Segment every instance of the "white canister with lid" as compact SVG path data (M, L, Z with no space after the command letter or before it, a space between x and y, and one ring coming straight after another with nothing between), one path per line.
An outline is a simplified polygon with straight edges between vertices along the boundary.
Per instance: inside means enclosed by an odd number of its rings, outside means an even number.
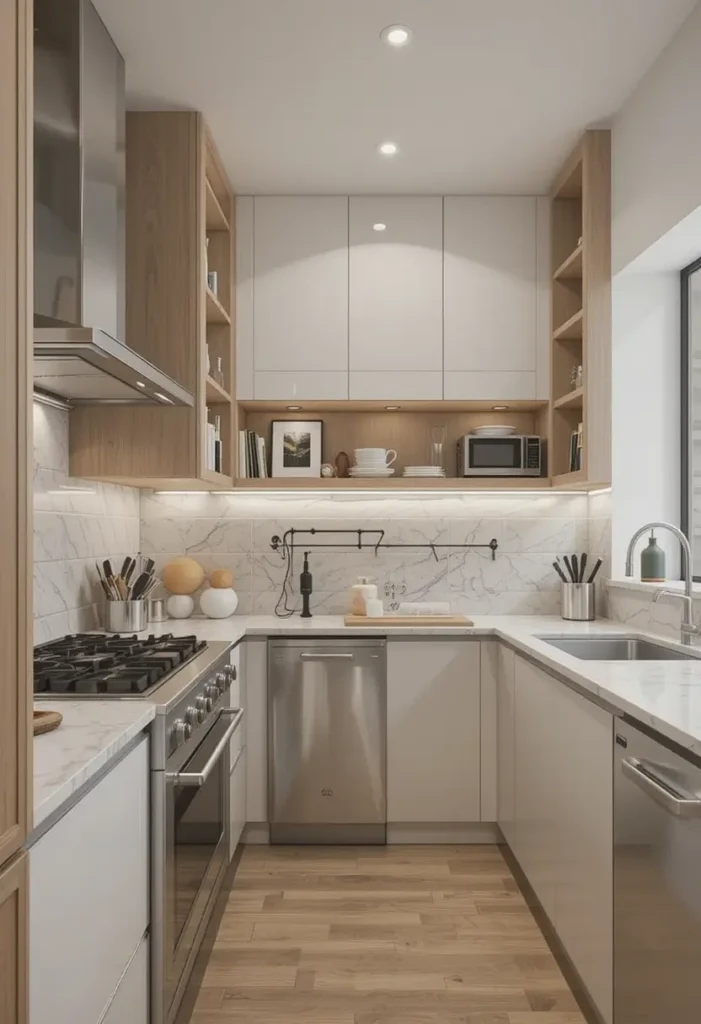
M367 615L366 601L378 598L378 589L376 585L369 582L368 578L364 576L359 576L356 583L350 589L350 614L361 616Z

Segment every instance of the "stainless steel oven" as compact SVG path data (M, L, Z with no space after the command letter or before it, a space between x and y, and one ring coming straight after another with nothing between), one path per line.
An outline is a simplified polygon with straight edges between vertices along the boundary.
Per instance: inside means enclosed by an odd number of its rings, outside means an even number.
M530 477L540 477L544 470L544 443L540 437L523 435L485 436L470 434L459 439L457 443L457 477L482 476L505 477L509 476Z
M230 741L244 718L241 710L226 706L228 689L236 673L228 663L216 666L196 693L188 693L176 708L170 710L161 725L163 743L153 745L166 756L152 772L152 992L152 1024L170 1024L175 1018L223 876L229 862L230 808Z

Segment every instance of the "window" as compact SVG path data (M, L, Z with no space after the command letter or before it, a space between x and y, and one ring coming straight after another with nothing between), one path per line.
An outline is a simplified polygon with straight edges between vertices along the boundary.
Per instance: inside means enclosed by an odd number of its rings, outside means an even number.
M681 271L681 413L682 467L681 526L692 544L693 560L693 576L696 581L701 581L701 258Z

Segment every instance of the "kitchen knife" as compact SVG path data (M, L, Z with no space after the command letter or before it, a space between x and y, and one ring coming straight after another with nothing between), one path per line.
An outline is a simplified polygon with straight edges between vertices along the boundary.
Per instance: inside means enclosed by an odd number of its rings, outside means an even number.
M600 557L596 562L587 582L592 583L597 574L601 567L602 563L602 559Z
M563 560L567 569L568 573L569 573L571 582L577 582L576 578L575 578L572 566L569 559L567 555L563 555Z
M137 579L132 588L129 597L130 600L137 600L142 599L145 590L152 578L150 574L146 572L142 572Z
M113 575L111 563L109 559L105 559L102 563L105 577L109 580Z
M131 560L129 556L126 556L124 560L119 574L123 580L126 580L126 576Z
M130 558L128 567L126 573L124 577L126 583L129 585L135 569L136 567L136 561L134 558Z
M571 557L573 574L573 579L575 583L579 583L580 579L579 572L579 565L577 555L573 554Z
M155 561L149 557L145 562L143 568L147 573L152 574L155 567Z
M587 563L587 554L583 553L581 557L579 569L579 581L584 583L584 576Z
M567 580L558 562L553 562L553 566L561 579L563 583L567 583Z

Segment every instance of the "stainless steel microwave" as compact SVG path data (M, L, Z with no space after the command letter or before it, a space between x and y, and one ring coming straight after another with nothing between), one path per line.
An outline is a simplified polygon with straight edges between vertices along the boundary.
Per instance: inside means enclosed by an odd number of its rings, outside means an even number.
M469 434L462 437L457 444L457 476L462 477L474 476L491 477L511 476L540 477L544 468L544 442L539 436L515 435L498 437Z

